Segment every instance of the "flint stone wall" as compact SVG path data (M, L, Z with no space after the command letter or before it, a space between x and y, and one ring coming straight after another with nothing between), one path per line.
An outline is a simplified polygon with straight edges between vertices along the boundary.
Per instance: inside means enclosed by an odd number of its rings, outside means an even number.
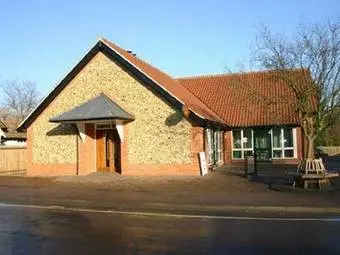
M71 109L76 106L81 104L103 92L106 94L127 111L135 116L135 120L125 125L128 130L126 139L127 145L127 156L129 164L183 164L192 163L194 157L191 153L192 125L186 119L182 118L181 113L177 111L143 85L119 66L103 54L99 52L64 89L32 124L32 156L34 164L63 164L76 162L76 128L70 124L57 124L49 122L49 118Z

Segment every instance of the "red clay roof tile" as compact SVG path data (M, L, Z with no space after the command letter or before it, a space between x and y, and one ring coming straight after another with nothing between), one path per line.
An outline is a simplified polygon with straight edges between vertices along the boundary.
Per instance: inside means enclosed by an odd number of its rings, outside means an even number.
M180 78L177 80L194 94L216 113L231 127L265 126L278 125L298 125L298 117L295 108L295 98L293 92L283 82L272 78L274 72L264 71L245 73L233 74L228 74ZM306 71L301 69L292 71L292 75L296 76L297 81L302 82L302 77L306 75Z

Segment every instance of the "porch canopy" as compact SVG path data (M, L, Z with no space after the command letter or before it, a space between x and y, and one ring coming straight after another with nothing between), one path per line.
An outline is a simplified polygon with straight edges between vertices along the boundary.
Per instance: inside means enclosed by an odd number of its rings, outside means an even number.
M76 107L59 115L50 118L49 122L64 123L69 123L81 121L81 122L109 120L119 120L124 122L132 121L135 119L134 116L127 112L121 107L111 99L103 93L80 105Z
M102 93L97 96L82 104L73 108L70 110L53 117L48 121L58 123L75 123L77 126L80 135L83 141L85 140L85 123L99 123L108 122L115 123L116 127L121 139L123 138L123 128L122 123L132 121L135 119L133 115L127 112L121 107L106 95Z

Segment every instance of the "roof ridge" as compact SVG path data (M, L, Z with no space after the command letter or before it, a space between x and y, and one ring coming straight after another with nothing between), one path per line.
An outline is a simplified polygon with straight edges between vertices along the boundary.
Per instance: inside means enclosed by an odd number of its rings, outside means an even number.
M130 56L142 62L150 67L167 76L177 83L184 87L176 78L169 74L163 71L157 67L156 67L149 62L141 58L136 55L134 55L128 52L128 50L121 47L104 37L101 36L97 38L105 43L110 43L114 45L116 47L122 50L127 52L128 53L132 55Z
M135 58L139 61L143 62L153 68L174 79L173 77L156 67L147 61L138 57L138 56L133 54L129 52L129 50L123 48L104 37L100 36L99 38L98 36L98 40L103 41L101 42L108 43L113 44L113 45L121 50L125 51L131 55L131 57Z
M231 73L233 72L227 73L208 74L201 75L187 76L181 77L177 77L176 80L189 80L206 78L223 77L227 77L241 75L251 75L260 74L273 73L279 71L277 70L252 70L254 71L237 72ZM296 71L307 71L307 69L305 68L295 68L289 71L295 72Z

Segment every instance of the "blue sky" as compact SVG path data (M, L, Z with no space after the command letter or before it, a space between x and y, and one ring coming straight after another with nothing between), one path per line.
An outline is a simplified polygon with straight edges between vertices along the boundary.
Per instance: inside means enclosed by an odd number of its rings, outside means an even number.
M46 94L75 64L86 52L99 36L104 36L124 48L132 50L140 57L175 77L226 72L227 68L233 68L248 59L251 45L260 24L267 24L273 31L291 34L299 21L309 22L324 18L340 16L340 0L256 0L243 1L211 0L177 0L93 1L74 1L0 0L0 81L14 79L35 81L41 94Z

